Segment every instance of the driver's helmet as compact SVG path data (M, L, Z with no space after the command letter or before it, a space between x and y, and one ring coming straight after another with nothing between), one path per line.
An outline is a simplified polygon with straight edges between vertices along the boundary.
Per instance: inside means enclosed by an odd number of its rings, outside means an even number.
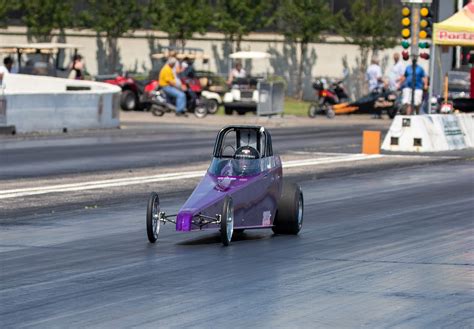
M234 173L242 176L255 174L259 172L260 168L260 160L259 162L260 155L258 151L254 148L250 146L244 146L237 149L234 155L233 168Z

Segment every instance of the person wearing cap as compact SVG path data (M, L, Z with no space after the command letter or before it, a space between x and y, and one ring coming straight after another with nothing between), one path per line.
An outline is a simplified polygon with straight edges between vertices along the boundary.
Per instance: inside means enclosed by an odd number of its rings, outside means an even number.
M177 60L175 57L169 57L168 61L163 67L160 72L159 77L159 85L164 91L168 95L176 99L176 116L186 116L185 109L186 111L186 97L185 93L181 90L180 86L177 82L177 79L173 70Z

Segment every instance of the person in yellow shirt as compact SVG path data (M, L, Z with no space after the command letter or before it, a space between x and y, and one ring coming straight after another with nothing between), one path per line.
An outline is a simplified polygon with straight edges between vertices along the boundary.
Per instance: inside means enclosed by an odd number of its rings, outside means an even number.
M176 99L176 116L186 116L186 95L181 89L176 77L173 71L174 65L175 67L177 61L175 57L170 57L167 62L163 67L160 72L159 77L159 85L164 91L168 95Z

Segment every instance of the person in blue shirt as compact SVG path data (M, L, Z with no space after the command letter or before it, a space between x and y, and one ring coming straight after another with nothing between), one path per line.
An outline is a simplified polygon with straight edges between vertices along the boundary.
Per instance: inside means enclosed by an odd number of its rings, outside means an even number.
M423 90L426 90L428 87L428 80L424 70L421 66L417 64L415 71L415 85L413 86L413 65L408 65L405 71L405 73L401 80L401 83L403 87L402 92L402 102L403 106L407 108L406 114L411 115L413 111L411 107L412 93L414 89L415 91L414 105L417 113L422 102L423 96Z

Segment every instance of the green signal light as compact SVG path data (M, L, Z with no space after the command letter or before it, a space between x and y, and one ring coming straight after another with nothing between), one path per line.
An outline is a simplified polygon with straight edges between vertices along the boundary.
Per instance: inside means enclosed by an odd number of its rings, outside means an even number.
M407 40L403 40L401 43L401 44L404 49L408 49L410 46L410 42Z
M419 44L419 48L423 49L427 49L430 48L431 44L430 46L430 43L426 42L420 42Z

